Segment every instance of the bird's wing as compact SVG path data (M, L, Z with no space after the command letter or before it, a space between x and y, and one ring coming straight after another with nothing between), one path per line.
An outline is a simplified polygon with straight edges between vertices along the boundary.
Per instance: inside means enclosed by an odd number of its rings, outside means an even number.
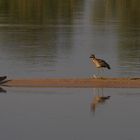
M101 59L98 59L98 61L101 65L103 67L108 67L106 68L110 69L110 65L105 61Z

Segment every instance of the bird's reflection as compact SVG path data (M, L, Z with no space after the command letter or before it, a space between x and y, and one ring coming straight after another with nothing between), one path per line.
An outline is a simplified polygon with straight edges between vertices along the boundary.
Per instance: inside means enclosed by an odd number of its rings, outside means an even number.
M95 113L96 110L98 106L103 105L104 105L105 102L110 99L110 96L104 96L103 92L103 88L99 89L101 88L98 88L94 90L95 92L95 96L94 96L92 101L91 104L91 110Z
M7 91L1 87L0 88L0 93L6 93Z

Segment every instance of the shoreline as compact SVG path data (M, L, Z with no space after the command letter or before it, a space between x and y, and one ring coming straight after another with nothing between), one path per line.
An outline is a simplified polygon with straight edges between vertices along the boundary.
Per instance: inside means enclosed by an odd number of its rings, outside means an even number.
M89 87L98 88L140 88L140 78L46 78L42 79L18 79L8 80L4 83L0 85L2 86L15 87L51 87L58 88L56 87L78 88L91 88Z

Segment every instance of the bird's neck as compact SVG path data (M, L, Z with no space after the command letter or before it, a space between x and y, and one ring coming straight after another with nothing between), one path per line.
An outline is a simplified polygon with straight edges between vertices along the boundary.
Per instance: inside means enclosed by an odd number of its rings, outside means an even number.
M96 60L95 56L93 59L92 57L92 60Z

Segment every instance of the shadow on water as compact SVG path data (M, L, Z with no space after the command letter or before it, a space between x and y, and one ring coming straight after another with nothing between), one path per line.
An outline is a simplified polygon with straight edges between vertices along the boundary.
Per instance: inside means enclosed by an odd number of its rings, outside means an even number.
M94 90L94 94L95 94L92 100L91 104L90 108L91 106L91 110L95 115L95 111L97 110L97 108L103 105L109 100L111 96L105 96L103 92L104 92L103 89L104 88L95 88Z

